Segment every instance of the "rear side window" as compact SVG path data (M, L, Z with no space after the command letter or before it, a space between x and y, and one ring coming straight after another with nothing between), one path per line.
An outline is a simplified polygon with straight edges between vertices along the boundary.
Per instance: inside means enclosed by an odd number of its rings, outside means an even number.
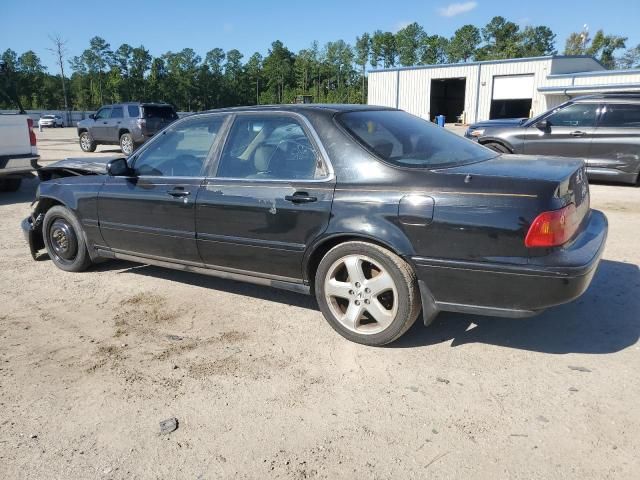
M140 111L139 106L135 105L129 105L128 108L128 116L134 118L135 118L139 117Z
M113 107L112 110L110 119L111 118L122 118L123 116L123 109L120 105L119 107Z
M336 118L354 137L370 151L383 160L398 166L414 168L439 168L460 165L485 160L496 156L496 153L431 123L402 111L382 111L368 110L339 114Z
M606 107L606 112L601 122L601 126L606 127L631 127L640 128L640 105L632 104L608 104Z
M565 107L557 111L546 118L551 126L580 127L590 127L595 126L597 116L599 112L599 105L595 103L576 103Z
M176 113L172 107L168 106L143 106L143 118L155 118L168 119L173 120L178 118Z

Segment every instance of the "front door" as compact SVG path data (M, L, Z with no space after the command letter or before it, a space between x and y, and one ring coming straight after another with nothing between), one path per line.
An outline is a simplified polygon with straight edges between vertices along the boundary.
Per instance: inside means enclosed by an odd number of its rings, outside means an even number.
M302 278L302 259L307 246L326 229L329 219L335 182L326 159L321 153L320 145L302 118L296 115L275 112L266 114L244 113L236 116L221 154L215 175L205 181L197 200L196 211L196 225L199 250L205 265L235 271L253 273L283 280L298 281Z
M600 105L596 103L573 103L552 113L544 118L548 125L544 130L532 125L526 129L523 153L535 155L549 155L581 158L585 159L589 157L590 146L596 126L596 121L600 111Z
M93 139L100 142L104 141L108 141L108 135L109 121L111 114L111 107L103 107L96 113L94 117L94 121L90 133Z
M122 125L123 117L123 107L120 105L112 107L111 114L107 124L107 128L105 133L107 137L105 140L111 142L119 142L119 132Z
M179 122L148 143L130 159L134 174L126 177L109 177L100 191L98 199L98 214L101 232L108 247L117 252L200 264L195 235L195 204L198 190L204 179L204 171L225 117L221 115L208 115Z

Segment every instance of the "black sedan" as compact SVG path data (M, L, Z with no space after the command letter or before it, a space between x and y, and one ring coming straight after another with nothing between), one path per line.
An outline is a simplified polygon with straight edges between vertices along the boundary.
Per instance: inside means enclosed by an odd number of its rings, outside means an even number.
M173 123L127 159L116 158L104 163L69 159L40 170L41 182L32 216L22 223L34 257L43 247L61 270L81 272L100 259L117 258L315 294L322 313L334 329L350 340L369 345L383 345L400 337L414 322L422 309L424 324L429 324L440 310L521 318L576 298L589 286L603 251L608 225L603 213L590 209L588 184L582 161L502 155L399 110L351 105L300 105L228 109L198 114Z

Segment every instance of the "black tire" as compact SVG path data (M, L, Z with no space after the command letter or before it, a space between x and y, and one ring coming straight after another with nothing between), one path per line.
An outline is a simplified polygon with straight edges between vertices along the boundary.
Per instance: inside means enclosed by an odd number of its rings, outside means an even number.
M509 154L512 153L507 147L499 143L495 142L488 142L483 144L484 146L493 150L499 153L505 154Z
M359 241L352 241L340 244L328 251L320 262L315 275L315 295L320 309L332 328L350 341L371 346L381 346L392 342L401 336L412 326L419 314L421 307L419 290L415 273L409 264L392 252L375 244ZM388 317L393 319L385 326L377 322L362 303L358 304L357 297L373 307L376 301L389 301L382 298L390 292L377 295L370 293L368 299L364 294L365 286L376 276L367 277L365 272L363 284L355 283L360 291L349 290L350 299L329 298L325 285L332 273L339 270L340 261L350 258L371 259L373 263L370 275L375 275L375 264L384 269L377 272L390 275L397 293L391 292L394 307L386 311L396 312ZM352 302L362 306L363 312L355 323L361 323L356 329L347 328L334 312L341 308L346 316L346 310L352 307ZM372 327L369 333L353 331L361 328L365 329ZM362 263L362 271L367 269L363 266L369 262L365 259ZM339 281L349 283L349 278ZM338 305L345 302L349 305Z
M86 270L92 263L88 253L81 225L77 218L68 208L61 206L54 206L46 212L43 223L42 230L45 246L51 259L57 267L65 271L74 272L78 272Z
M20 187L22 182L22 178L6 178L4 179L0 179L0 192L16 192Z
M85 152L95 152L97 144L92 138L89 132L85 131L80 134L79 141L81 149Z
M123 154L127 156L131 155L135 149L135 144L132 135L129 133L123 133L120 137L119 141L121 150Z

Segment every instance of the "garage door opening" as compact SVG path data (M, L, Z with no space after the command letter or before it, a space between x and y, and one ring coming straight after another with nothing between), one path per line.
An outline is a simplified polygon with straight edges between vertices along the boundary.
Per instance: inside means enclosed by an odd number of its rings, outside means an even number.
M455 123L464 110L465 100L466 78L454 78L452 79L435 79L431 80L430 106L430 115L433 120L438 115L444 115L446 123Z
M534 75L509 75L507 76L495 76L493 79L493 89L490 113L490 119L529 117L532 105L532 100L534 85Z

